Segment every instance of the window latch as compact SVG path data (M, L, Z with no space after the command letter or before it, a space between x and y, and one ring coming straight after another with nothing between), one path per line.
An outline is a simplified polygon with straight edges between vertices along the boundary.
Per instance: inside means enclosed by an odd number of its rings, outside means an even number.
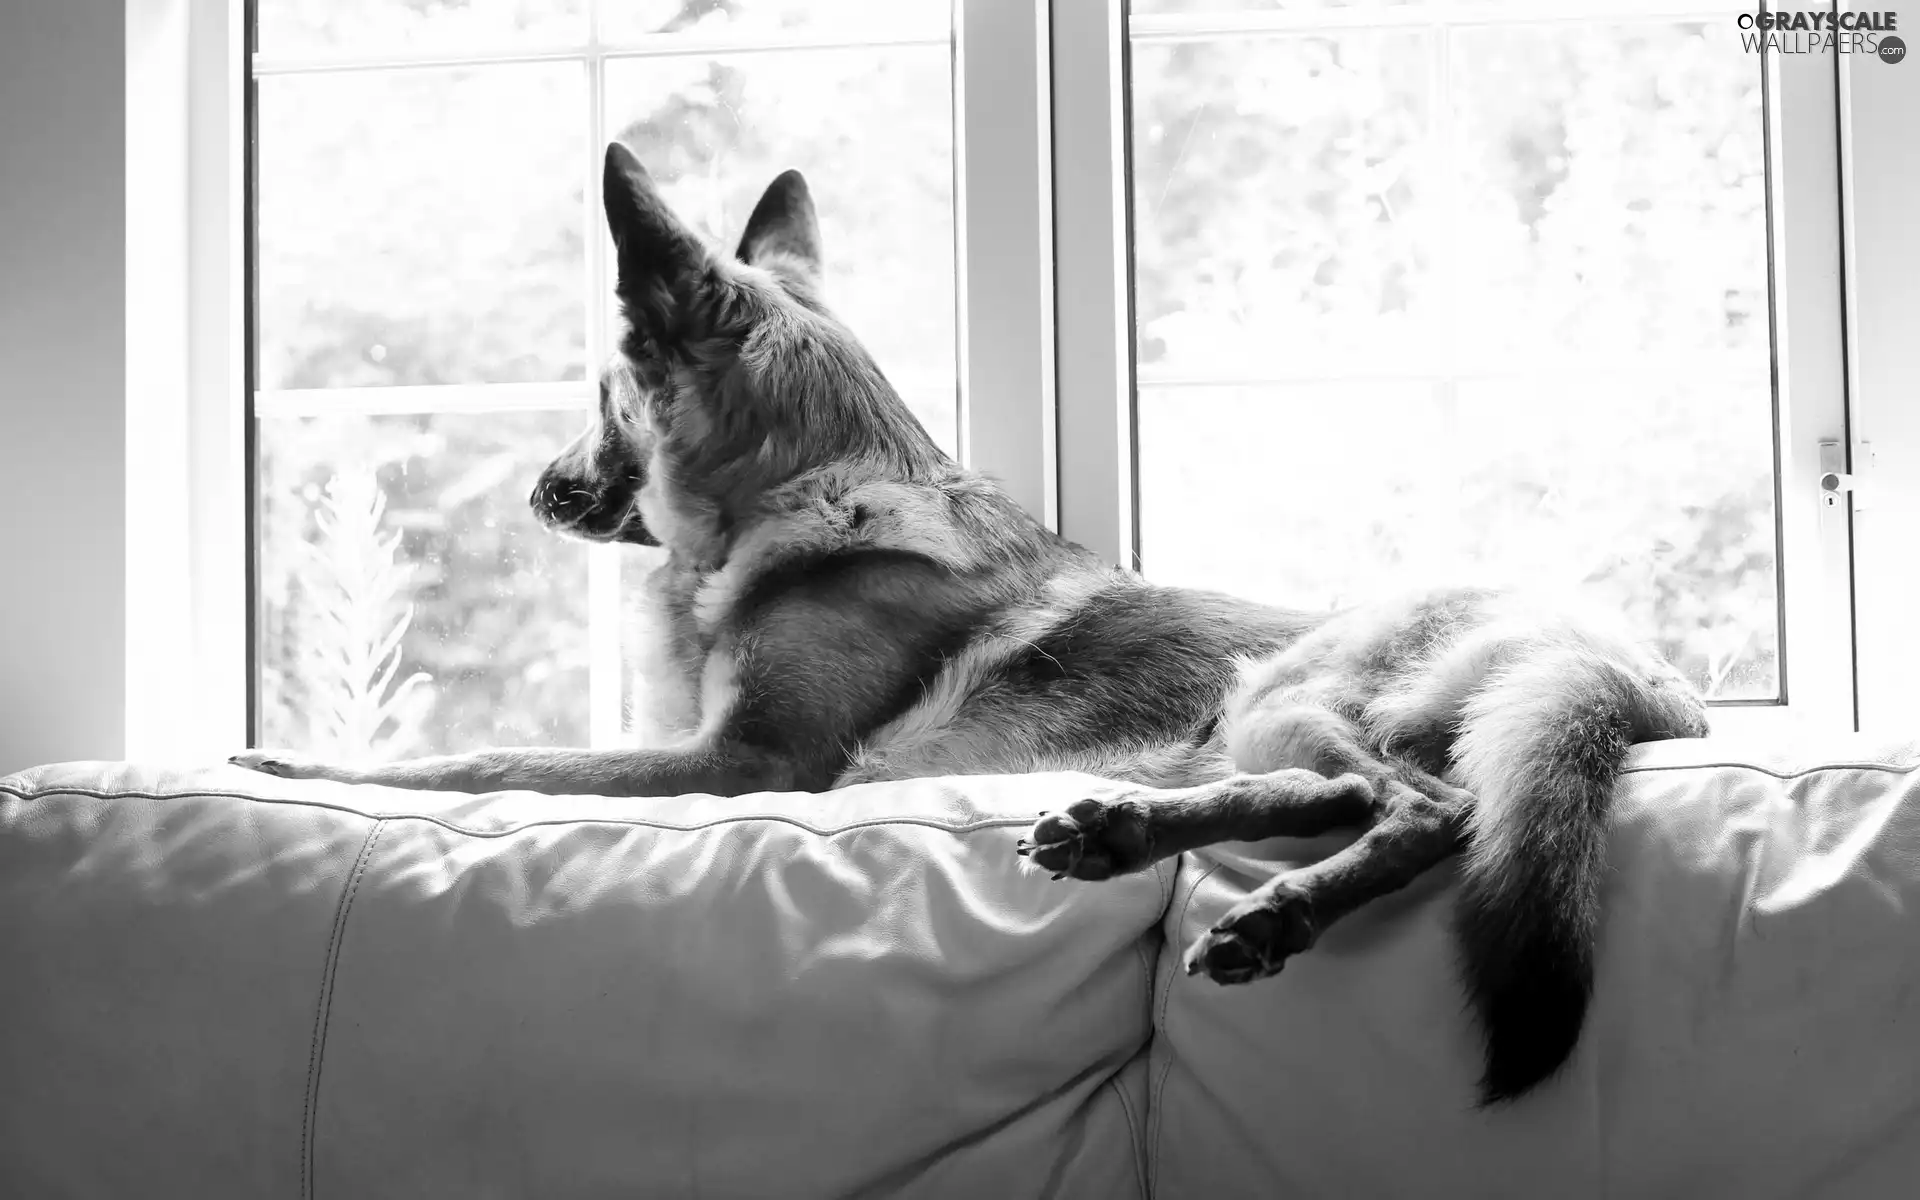
M1837 440L1823 440L1818 443L1821 474L1818 481L1822 506L1830 509L1840 507L1842 496L1851 496L1853 509L1863 507L1860 495L1863 483L1862 472L1847 472L1846 455L1842 444ZM1870 469L1872 461L1871 443L1861 442L1857 444L1857 456L1863 469Z

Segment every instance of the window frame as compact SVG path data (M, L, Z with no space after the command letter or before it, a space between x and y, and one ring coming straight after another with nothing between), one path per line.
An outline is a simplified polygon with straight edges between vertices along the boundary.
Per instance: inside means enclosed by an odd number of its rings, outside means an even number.
M1130 47L1129 6L1109 0L955 0L953 29L960 455L967 464L997 477L1046 524L1115 563L1138 567L1127 83ZM1766 59L1775 340L1778 518L1780 524L1783 702L1716 705L1715 729L1773 731L1783 722L1852 729L1857 723L1851 506L1820 503L1821 442L1837 443L1843 461L1866 462L1850 431L1847 318L1842 199L1851 155L1841 56L1818 54ZM254 741L249 474L255 413L246 344L249 212L247 0L188 4L185 145L188 232L185 271L190 359L184 421L190 461L183 582L190 600L186 632L200 702L165 735L178 750L181 720L195 727L185 744L213 749ZM594 745L619 738L618 550L605 548L589 558L594 634L591 708ZM458 386L438 390L441 405L511 409L590 406L592 384L528 385L507 406ZM587 363L601 361L607 281L598 239L589 239ZM156 671L129 668L129 716L179 704ZM1637 15L1731 20L1741 4L1642 0ZM602 71L591 65L586 170L596 180L602 140ZM530 59L526 53L387 56L376 65L466 65ZM266 62L268 71L374 65L369 55L323 62ZM1189 34L1246 32L1216 17L1188 22ZM159 731L144 740L129 733L130 758L162 750ZM163 636L159 618L140 626L130 601L130 638ZM681 42L684 51L740 52L742 42ZM315 397L265 392L262 402L285 411ZM1286 11L1255 22L1301 29L1310 19ZM600 229L598 187L587 187L588 229ZM1513 14L1464 3L1445 10L1465 17ZM531 54L578 59L573 49L549 48ZM1143 27L1167 31L1178 22L1156 17ZM590 15L588 45L600 46L598 22ZM1372 28L1385 18L1367 9L1357 19ZM1318 13L1316 32L1335 23Z
M1913 400L1912 368L1905 361L1915 327L1920 327L1920 294L1911 283L1920 273L1920 237L1910 216L1913 198L1920 186L1920 149L1912 135L1912 114L1920 110L1920 78L1911 67L1849 55L1839 63L1838 98L1842 173L1843 283L1847 342L1848 430L1843 444L1853 539L1855 686L1860 727L1873 733L1909 736L1920 713L1920 642L1908 627L1911 597L1920 584L1911 549L1920 538L1920 408ZM1845 6L1852 11L1885 11L1858 2Z
M203 762L250 743L249 700L252 684L249 605L251 559L246 430L246 170L243 0L169 0L143 7L142 17L162 34L127 46L127 179L141 181L140 203L127 204L127 312L130 364L146 357L139 339L155 314L181 313L180 322L158 326L162 337L184 337L184 363L164 355L142 362L138 387L130 373L127 421L128 493L124 758L145 761ZM134 248L142 244L175 247L175 254L142 270Z

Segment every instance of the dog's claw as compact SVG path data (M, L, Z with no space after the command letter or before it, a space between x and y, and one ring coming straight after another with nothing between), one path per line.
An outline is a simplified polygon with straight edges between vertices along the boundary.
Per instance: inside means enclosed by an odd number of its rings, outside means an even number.
M1050 877L1054 881L1058 881L1066 878L1067 877L1065 872L1057 872Z
M247 750L229 757L229 764L277 777L289 779L316 779L343 782L360 782L359 777L353 769L314 761L298 754L278 751Z
M230 756L227 760L228 764L270 775L284 777L287 773L287 764L279 759L257 751L249 751Z

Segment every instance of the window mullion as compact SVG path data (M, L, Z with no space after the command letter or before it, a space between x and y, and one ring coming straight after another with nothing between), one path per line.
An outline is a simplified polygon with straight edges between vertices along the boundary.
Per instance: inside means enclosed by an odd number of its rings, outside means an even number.
M955 0L955 198L959 303L961 407L959 441L961 461L1000 480L1027 510L1057 529L1058 505L1054 463L1053 280L1047 5L1030 0Z
M263 419L347 414L371 416L438 414L480 414L543 411L592 411L592 383L574 380L551 382L348 386L263 390L254 394L255 414Z
M1134 509L1134 377L1128 207L1128 153L1125 91L1126 19L1122 6L1103 0L1056 0L1051 7L1051 42L1055 47L1072 47L1052 62L1055 294L1066 299L1055 311L1060 531L1113 563L1137 567Z
M244 267L241 240L246 218L242 184L245 28L242 5L231 0L183 9L187 39L185 69L185 300L185 504L184 519L185 562L167 567L187 577L183 600L188 628L155 635L168 640L139 650L172 656L177 674L145 680L152 690L129 689L129 757L218 758L248 743L248 697L247 474L243 359ZM166 589L168 575L145 571L137 577L137 591L151 597ZM144 742L132 737L149 721L156 741Z
M586 329L584 341L589 382L592 387L608 351L605 341L611 318L607 298L610 287L601 204L601 167L605 144L605 58L600 39L600 0L588 0L589 46L584 65L588 73L586 135L587 148L583 194ZM618 546L596 545L588 549L589 736L592 748L616 747L623 738L623 685L624 663L621 633L621 552Z

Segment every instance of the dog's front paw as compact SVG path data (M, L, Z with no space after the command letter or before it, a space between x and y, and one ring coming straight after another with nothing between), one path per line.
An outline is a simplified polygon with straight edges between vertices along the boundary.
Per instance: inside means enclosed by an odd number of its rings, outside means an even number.
M1182 960L1188 975L1204 974L1220 985L1244 983L1278 974L1289 957L1310 948L1316 936L1310 896L1301 889L1284 886L1270 886L1231 909L1190 945Z
M1054 871L1056 879L1067 875L1080 880L1095 881L1144 869L1152 862L1150 824L1146 802L1121 797L1105 800L1090 798L1077 801L1062 812L1044 814L1031 831L1031 841L1021 839L1016 851L1041 867Z
M228 763L277 777L292 779L316 779L352 782L353 772L347 768L337 767L285 751L249 750L230 757Z

